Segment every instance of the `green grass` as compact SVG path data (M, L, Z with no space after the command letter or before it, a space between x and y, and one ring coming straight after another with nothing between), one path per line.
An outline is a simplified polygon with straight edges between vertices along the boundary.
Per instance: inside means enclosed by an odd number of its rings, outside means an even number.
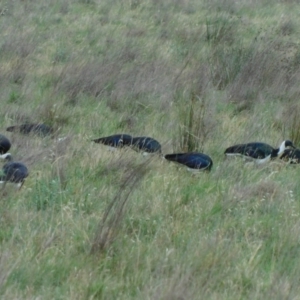
M0 294L3 299L281 299L299 299L299 203L298 166L288 166L278 161L260 167L237 160L225 160L223 152L229 145L251 141L263 141L277 147L284 139L292 139L299 147L299 50L299 17L297 1L262 1L258 3L246 1L112 1L52 0L44 3L33 0L0 3L0 104L0 131L12 140L11 154L28 165L30 175L19 193L9 186L0 192ZM162 143L163 153L178 151L202 151L212 157L214 164L211 172L193 175L180 166L156 157L148 159L131 150L111 152L101 145L92 143L91 139L115 133L152 136ZM5 132L5 127L24 122L45 122L59 129L59 137L68 137L63 141L22 136Z

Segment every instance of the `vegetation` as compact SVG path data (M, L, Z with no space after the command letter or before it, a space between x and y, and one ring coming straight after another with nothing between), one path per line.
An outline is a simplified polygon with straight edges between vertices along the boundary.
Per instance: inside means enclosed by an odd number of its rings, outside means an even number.
M298 166L291 166L278 161L259 167L236 160L224 160L224 149L235 143L262 141L277 147L284 139L292 139L296 145L300 145L299 100L300 59L299 44L300 23L298 1L170 0L126 0L120 1L76 0L20 1L0 1L0 104L0 131L12 140L12 156L28 165L30 175L20 193L8 187L0 191L0 294L2 299L278 299L299 299L300 261L298 257L300 249L300 190L297 179L300 173ZM152 136L162 143L164 154L179 151L200 151L210 155L215 163L212 171L194 176L181 167L156 157L145 158L129 149L112 152L89 140L115 133ZM27 122L44 122L55 127L63 140L22 136L5 132L7 126Z

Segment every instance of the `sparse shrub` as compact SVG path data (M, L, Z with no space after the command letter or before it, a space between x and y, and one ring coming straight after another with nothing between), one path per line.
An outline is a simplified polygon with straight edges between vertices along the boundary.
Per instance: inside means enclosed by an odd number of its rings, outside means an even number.
M176 131L176 136L173 140L173 146L176 151L203 151L204 145L208 142L208 137L213 135L213 131L216 124L211 116L214 109L214 102L209 97L208 92L211 86L211 79L209 69L207 64L196 63L193 69L188 69L187 67L190 62L188 57L187 62L174 79L174 87L175 91L173 100L177 111L178 125L178 131Z
M181 103L178 108L178 119L180 120L179 125L177 136L174 140L173 145L176 151L190 152L195 151L203 151L204 146L207 141L208 136L211 132L213 125L208 123L210 118L207 100L198 96L194 93L191 93L190 98L184 102L182 102L182 99L178 101Z

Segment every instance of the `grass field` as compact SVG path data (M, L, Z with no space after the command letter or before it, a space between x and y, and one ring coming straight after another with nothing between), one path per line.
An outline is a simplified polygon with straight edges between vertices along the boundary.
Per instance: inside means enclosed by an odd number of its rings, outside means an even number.
M9 187L0 191L0 294L1 299L217 299L300 299L300 206L299 167L275 161L259 167L239 160L224 160L224 149L233 144L254 141L262 141L277 147L285 139L290 139L300 147L300 49L300 13L298 1L170 0L47 0L0 1L0 129L12 142L11 154L29 167L30 175L19 193ZM127 133L137 136L148 135L160 141L165 154L180 151L199 151L210 155L214 162L213 171L194 176L181 167L157 157L146 158L129 149L111 152L104 146L92 143L91 139L115 133ZM26 122L44 122L55 127L63 141L51 138L28 137L6 132L6 127Z

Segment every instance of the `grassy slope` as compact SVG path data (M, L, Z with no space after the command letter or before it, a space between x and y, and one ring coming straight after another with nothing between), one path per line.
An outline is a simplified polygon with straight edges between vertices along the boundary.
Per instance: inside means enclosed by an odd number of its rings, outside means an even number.
M30 176L20 194L10 190L1 191L0 240L0 291L2 299L94 299L213 299L279 299L299 297L299 205L300 190L297 181L300 169L275 162L259 168L236 161L224 161L223 149L233 143L260 139L276 146L285 138L292 138L299 145L299 78L300 54L298 49L300 20L296 1L250 3L246 1L107 1L32 1L1 2L0 76L1 94L0 128L3 133L8 125L28 121L44 121L60 129L60 135L69 137L61 143L48 139L27 138L6 133L13 143L11 151L17 159L26 162L30 169ZM162 142L164 152L198 150L210 154L215 162L211 173L194 176L177 166L155 158L148 161L131 151L111 153L101 146L89 142L90 138L126 131L135 135L150 135ZM126 209L118 224L109 225L113 241L108 237L104 248L90 252L100 234L98 226L109 204L113 199L115 205L109 217L116 216L120 203L127 202ZM122 189L125 182L129 187Z

